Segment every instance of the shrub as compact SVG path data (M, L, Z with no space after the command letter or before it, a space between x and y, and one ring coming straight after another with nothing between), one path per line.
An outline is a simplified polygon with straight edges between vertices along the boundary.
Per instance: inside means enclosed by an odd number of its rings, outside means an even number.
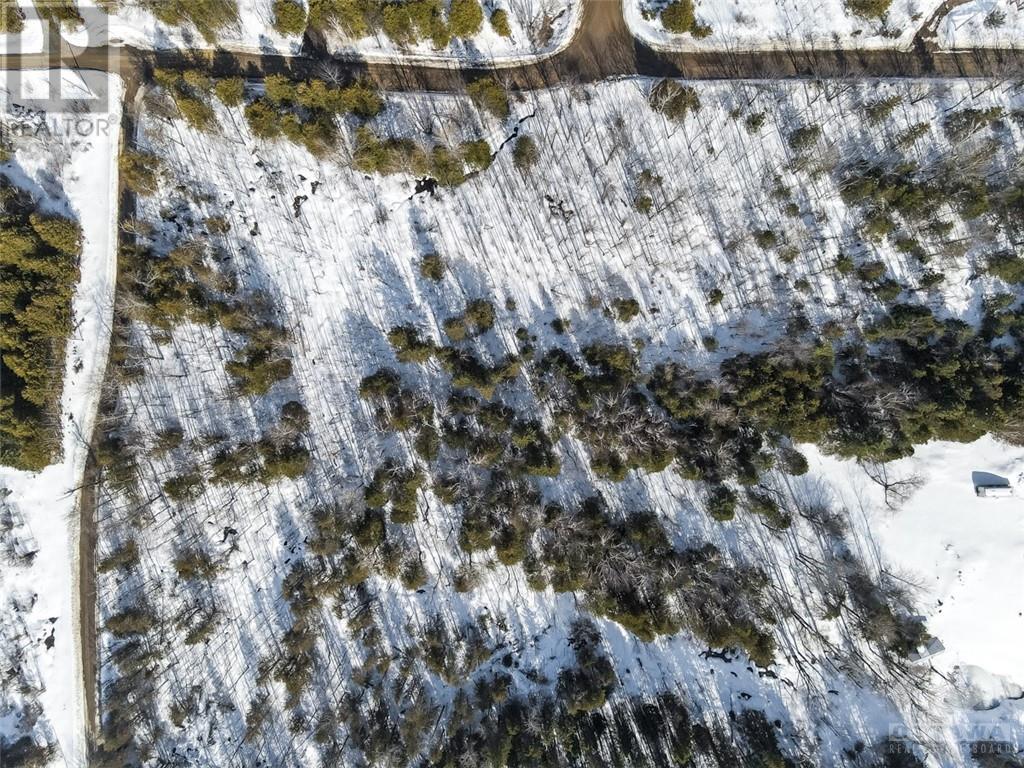
M427 582L427 572L422 562L419 558L415 558L406 563L403 567L401 573L401 584L408 590L417 590L424 586Z
M635 299L629 298L617 298L612 301L612 306L617 319L621 322L627 323L640 314L640 305Z
M175 102L180 113L187 123L194 128L201 131L207 131L214 125L215 119L214 112L210 104L201 99L185 97L177 97Z
M513 161L516 168L523 172L529 171L536 163L539 159L539 150L533 138L527 135L520 135L516 141L513 150Z
M162 486L164 491L170 499L177 502L192 501L201 494L203 487L203 479L199 472L193 470L165 481Z
M864 263L856 268L856 277L863 282L874 282L879 280L885 275L886 269L885 263L879 260Z
M231 77L218 80L214 88L216 96L226 106L231 107L235 107L243 103L245 91L245 81L240 77Z
M281 478L295 479L302 476L307 470L310 460L310 454L308 450L296 441L281 444L268 440L264 440L258 445L263 462L263 466L260 475L262 480L269 483Z
M768 229L756 231L754 237L755 244L760 248L766 250L776 247L779 243L779 239L775 232Z
M307 19L305 10L302 5L292 0L274 0L273 8L274 18L274 28L280 33L287 36L300 35L305 31Z
M476 170L486 170L490 165L492 161L492 155L489 143L485 140L482 139L478 140L464 142L460 148L463 161L472 168Z
M139 555L137 546L134 539L130 539L98 563L97 571L101 573L105 573L122 568L127 569L132 567L139 562Z
M711 517L716 520L721 522L728 521L734 518L737 500L735 492L726 486L718 485L711 489L708 495L706 503L706 510Z
M649 95L649 102L652 109L661 113L667 118L674 121L682 121L691 112L699 111L701 104L696 90L689 86L685 86L674 80L666 78L658 82L652 89Z
M493 304L489 301L485 299L474 299L467 304L466 310L464 316L467 321L474 329L478 333L485 332L493 328L495 317L495 312Z
M20 8L13 2L0 3L0 34L18 34L22 32L24 28L24 15Z
M887 13L893 0L845 0L847 8L854 14L863 18L870 19L880 19Z
M737 720L740 731L743 735L752 759L746 764L752 768L788 768L791 764L783 755L778 744L778 737L772 724L767 719L763 711L755 710L746 710L740 714Z
M794 152L803 152L813 147L817 142L821 135L821 128L818 124L813 124L795 129L789 135L787 139L788 144Z
M132 191L143 195L153 194L157 189L160 164L158 158L149 154L129 149L122 153L119 162L120 177L124 184Z
M431 341L422 339L418 330L413 326L398 326L390 330L388 334L388 340L394 350L399 361L406 363L424 363L431 359L435 352L435 345Z
M477 107L486 111L498 118L504 120L510 115L510 107L507 93L493 78L488 76L476 80L467 86L467 92L470 98Z
M901 103L903 98L899 95L894 95L887 98L877 100L865 106L865 113L870 123L874 125L884 122Z
M49 0L36 6L39 16L59 24L63 29L72 30L80 28L84 21L73 0Z
M452 0L449 12L449 23L452 36L463 38L475 36L479 32L483 21L483 12L478 0Z
M177 27L188 24L193 26L207 42L214 43L220 30L237 22L238 18L237 0L141 0L140 5L148 10L161 21L170 26Z
M763 127L766 121L766 114L763 112L756 112L747 116L744 122L746 128L750 133L755 134Z
M511 29L507 12L503 9L494 9L490 16L489 21L492 28L499 36L507 38L511 36Z
M695 16L693 4L693 0L672 0L661 13L661 21L667 31L677 34L688 33L698 39L703 39L712 33L711 27L698 21Z
M419 269L421 275L426 278L437 282L441 281L445 275L447 267L443 257L437 253L430 253L423 256L420 262Z
M692 0L674 0L661 12L661 22L668 31L679 34L686 33L691 30L696 21L694 9Z
M994 254L989 257L987 267L990 274L1009 283L1019 284L1024 283L1024 259L1009 251L1005 251Z
M117 637L124 637L134 634L146 634L155 624L155 618L145 608L128 608L108 618L105 625L107 630Z
M570 633L570 642L575 652L577 663L576 667L563 670L558 675L557 694L570 715L594 711L604 706L608 697L617 686L617 679L612 665L606 656L599 652L600 634L593 622L585 619L579 619L573 623Z
M80 225L73 220L57 216L34 213L30 215L30 222L33 229L44 242L66 255L76 256L80 255L82 244L82 233Z
M195 579L210 579L218 573L219 567L206 552L196 549L182 551L175 559L174 564L175 570L179 577L186 580Z
M386 529L384 515L380 510L367 510L359 521L357 521L353 529L353 534L357 544L365 549L372 549L382 544L386 537Z
M239 393L249 396L261 396L267 393L274 384L290 377L292 373L292 361L283 355L272 342L264 339L251 339L242 350L235 354L234 358L225 364L225 370L232 377Z
M760 491L748 490L746 496L746 504L748 511L761 517L772 527L778 529L787 529L791 524L791 518L785 511L781 510L774 498L766 493Z
M806 458L801 452L790 446L783 448L780 452L781 465L784 471L788 474L796 476L804 475L810 469Z
M37 745L32 736L27 735L15 740L8 741L6 737L0 738L0 747L3 751L5 761L4 765L13 768L45 768L52 763L55 752L54 745ZM12 28L11 32L18 32L21 28ZM3 13L7 14L6 6L3 6ZM0 25L0 34L5 30Z
M443 187L454 187L464 182L466 177L462 158L453 153L446 147L439 145L432 148L430 155L430 175Z

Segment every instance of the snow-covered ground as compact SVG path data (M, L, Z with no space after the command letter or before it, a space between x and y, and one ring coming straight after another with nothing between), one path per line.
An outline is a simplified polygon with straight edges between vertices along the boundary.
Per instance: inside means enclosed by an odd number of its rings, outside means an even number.
M659 0L624 0L625 17L633 34L654 47L670 50L752 50L770 48L790 49L839 47L844 48L907 48L919 28L939 6L942 0L894 0L884 21L863 19L850 12L843 0L696 0L694 7L698 22L711 26L711 34L703 39L696 39L690 34L674 34L664 29L657 12L667 4Z
M333 55L350 56L372 61L443 62L454 64L485 62L492 64L513 64L553 54L570 43L582 18L582 0L496 0L485 5L485 17L480 33L468 40L453 39L445 49L435 50L429 40L407 48L399 47L382 32L356 40L348 39L337 33L329 33L326 40ZM488 22L488 14L498 9L505 10L511 33L507 38L497 34Z
M0 54L8 54L23 53L27 54L38 53L43 50L45 40L44 27L37 14L32 0L17 0L17 5L21 10L24 17L22 32L16 33L0 34Z
M649 108L646 79L523 94L505 125L480 116L459 96L395 95L374 127L383 134L423 136L450 144L483 136L496 154L493 165L458 188L416 193L409 177L374 178L350 170L343 157L318 161L294 145L254 141L237 109L219 113L223 136L203 135L161 117L144 117L140 141L164 160L169 181L138 210L141 219L160 224L154 242L166 247L191 232L205 239L204 219L224 215L232 228L214 241L244 289L269 293L292 337L293 376L258 401L235 396L224 368L239 342L222 329L184 323L165 336L136 327L145 376L121 389L126 437L143 444L168 427L181 426L185 450L139 457L143 507L109 490L103 501L102 553L133 537L144 555L130 573L100 577L102 615L143 598L162 622L158 714L187 694L206 701L158 740L158 753L183 752L194 765L220 765L237 752L246 706L259 689L258 660L272 657L291 622L279 585L310 537L309 511L346 493L355 498L384 455L408 449L378 432L357 393L360 379L382 365L398 366L384 334L394 325L413 322L429 337L441 340L440 323L482 295L498 306L495 336L485 345L494 358L514 348L518 325L538 335L537 347L578 346L619 334L640 340L645 364L672 358L704 370L737 351L762 349L777 341L796 312L813 324L861 322L882 306L852 279L839 279L831 267L839 251L881 260L900 284L915 286L925 267L887 242L867 243L860 235L861 214L842 203L830 168L850 156L877 157L913 126L927 126L906 154L923 162L953 153L940 126L945 115L964 106L1021 108L1021 93L1011 85L979 82L713 83L697 86L702 108L679 125ZM797 483L772 479L798 510L816 485L839 516L847 508L858 548L870 573L918 574L925 588L918 602L948 650L934 662L941 669L974 666L1022 683L1018 619L1006 594L1013 589L1020 500L974 500L970 470L1017 474L1022 454L988 440L972 446L931 445L896 470L920 473L927 482L899 513L886 512L857 466L812 455L812 473ZM962 766L963 693L932 674L927 695L903 677L862 685L872 674L841 653L843 622L814 618L820 637L785 621L775 678L706 655L686 633L644 644L610 620L599 622L624 691L678 690L701 710L694 716L723 726L735 706L764 707L790 737L809 731L821 740L800 741L816 766L844 765L843 749L884 738L898 725L926 738L939 766ZM564 638L575 612L572 596L529 590L521 569L489 561L475 590L461 595L451 590L451 570L466 559L456 542L458 515L431 495L423 495L417 521L396 534L424 556L429 584L417 594L379 576L371 577L380 605L373 610L388 648L406 648L436 611L458 623L488 615L517 653L522 670L536 669L548 681L570 657ZM799 514L790 530L778 536L747 515L721 525L699 510L697 487L669 471L614 484L594 479L577 442L564 438L561 479L541 483L546 494L567 499L600 490L617 510L653 508L679 543L711 542L737 560L767 566L778 589L779 615L821 616L825 609L805 564L836 555ZM174 503L161 491L161 483L209 459L210 443L256 439L290 399L300 399L310 411L309 447L314 462L306 478L270 485L206 485L195 502ZM916 295L939 312L974 322L992 278L971 276L989 245L962 221L949 236L965 249L925 244L945 278L942 289ZM326 610L319 617L317 691L344 691L363 655L345 621ZM173 560L183 547L201 547L219 563L219 573L195 589L174 576ZM206 645L183 645L181 619L214 604L220 615ZM823 129L811 169L797 161L787 139L794 128L811 124ZM278 727L271 758L284 765L310 757L311 745ZM541 159L529 175L512 166L512 131L535 138ZM624 332L599 310L623 295L637 299L642 315ZM1001 719L1003 738L1021 741L1020 709L1004 700L984 716ZM442 254L451 272L440 285L420 277L417 262L429 251ZM864 105L895 97L897 104L880 126L860 122ZM402 375L426 395L439 389L438 376L405 365ZM1010 158L1024 146L1020 125L1007 122L998 136ZM797 252L756 246L752 233L767 229ZM987 563L981 546L994 535L1006 562ZM965 514L993 516L967 531ZM558 317L570 323L562 336L549 326ZM718 307L706 300L713 287L725 295ZM714 335L719 350L709 353L700 340ZM652 198L646 213L635 202L642 192ZM516 688L532 685L517 671ZM745 118L761 114L758 131Z
M839 462L806 446L816 473L830 478L837 504L849 510L853 519L862 525L871 550L864 554L900 569L900 575L920 586L920 607L930 630L947 648L931 661L936 667L948 673L981 668L1018 686L1024 685L1024 646L1019 641L1024 629L1024 451L988 437L971 444L934 443L918 448L915 457L890 464L889 479L906 484L908 501L886 506L884 489L855 464ZM1009 498L977 497L974 484L1006 480L1016 494Z
M63 458L40 473L28 473L0 466L0 488L9 492L0 503L9 507L17 524L12 535L35 554L30 563L4 564L0 571L0 633L7 653L19 647L26 676L42 688L37 698L43 712L32 734L41 743L56 745L59 766L84 767L86 718L83 698L78 616L79 491L109 347L116 263L117 164L121 92L120 79L108 77L110 112L75 115L69 131L63 115L11 114L12 98L7 85L11 73L0 72L0 118L7 125L31 126L27 134L13 138L15 158L0 167L0 171L44 202L42 207L75 218L83 229L81 280L73 297L74 331L67 348L63 394L60 405ZM6 709L25 703L17 688L0 687L0 737L21 735L22 726ZM49 86L49 72L19 72L21 95L45 99ZM64 70L62 92L69 98L78 91L86 98L89 93L74 73Z
M1017 48L1024 47L1024 4L1016 0L972 0L955 8L940 22L938 29L940 45L948 49L962 49L978 47L1004 47Z
M211 50L218 48L249 53L269 53L296 54L301 46L301 37L284 37L273 28L272 0L238 0L238 21L220 31L215 40L207 40L192 26L171 26L160 21L150 12L132 1L120 3L117 10L109 14L91 0L80 0L78 6L85 23L76 30L65 30L64 37L73 44L83 46L103 45L109 41L112 45L124 45L144 49L188 49Z
M445 49L435 50L428 40L406 48L399 47L382 32L358 39L350 39L335 31L327 32L327 44L333 54L367 60L464 64L483 61L511 64L557 51L570 41L581 18L581 3L576 0L498 0L488 4L480 32L469 40L453 40ZM283 35L274 28L273 0L238 0L238 21L218 31L216 40L207 40L196 30L188 26L170 26L159 21L147 10L134 2L124 2L116 12L108 15L89 3L81 4L86 28L66 33L68 40L81 46L100 39L144 49L167 49L180 48L209 49L220 48L243 52L297 54L302 46L302 35ZM511 33L507 38L497 34L488 22L489 14L498 8L506 12Z

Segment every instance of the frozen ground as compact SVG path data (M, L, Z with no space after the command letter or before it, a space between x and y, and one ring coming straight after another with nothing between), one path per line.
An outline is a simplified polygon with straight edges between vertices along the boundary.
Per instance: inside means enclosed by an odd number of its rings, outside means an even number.
M942 20L938 28L940 44L946 49L957 49L979 47L1004 47L1015 48L1024 47L1024 4L1015 0L972 0L955 8Z
M135 328L144 377L121 388L125 434L142 443L171 426L183 429L185 450L138 457L143 504L108 490L103 502L102 553L134 537L143 556L130 574L100 577L102 615L143 598L161 622L163 679L148 730L155 734L173 702L200 697L180 729L164 723L158 754L185 753L193 765L221 765L239 749L245 708L259 689L258 660L272 656L291 619L280 595L282 577L306 552L311 508L342 495L355 498L384 455L408 451L376 430L357 393L359 379L393 359L386 329L410 321L437 339L440 325L469 299L488 296L499 309L490 356L515 348L514 330L523 324L539 336L537 347L579 346L620 332L599 309L618 296L635 297L643 312L627 332L642 341L647 364L672 357L703 369L740 350L759 350L778 340L795 314L852 325L882 308L876 299L829 268L839 251L882 260L901 285L915 286L924 268L886 242L866 244L859 235L860 215L842 204L832 175L797 163L787 139L795 127L818 123L824 136L811 165L824 169L852 156L878 157L912 125L930 125L907 153L922 162L952 153L940 126L945 115L966 105L1020 108L1022 95L1010 85L965 81L946 83L714 83L698 87L702 110L676 125L650 110L645 79L525 94L504 126L479 115L457 96L394 96L374 127L383 134L429 136L450 144L483 136L496 154L492 167L456 189L416 193L409 177L368 177L350 170L343 157L319 162L295 146L254 142L238 110L221 114L222 137L197 134L181 123L145 117L141 142L165 160L168 180L138 214L158 226L151 242L161 249L204 232L207 216L226 216L231 232L213 240L244 289L268 292L292 336L293 376L259 401L235 397L224 369L238 342L223 330L185 323L168 335ZM1012 696L1017 687L984 681L984 671L1022 682L1014 605L993 604L1014 582L1017 501L974 502L969 470L1017 473L1021 454L987 441L975 446L930 446L898 470L922 474L927 482L898 514L884 511L857 466L814 457L812 473L798 483L772 480L795 508L825 501L836 513L848 508L855 541L871 573L920 574L920 605L948 650L936 667L971 666L971 684ZM624 691L678 690L697 706L696 718L723 725L735 706L764 707L816 766L838 765L856 740L872 743L902 726L925 741L939 766L965 765L958 739L977 716L962 708L970 685L913 668L891 679L868 672L878 660L848 636L843 622L815 621L815 633L783 621L777 677L760 677L744 664L708 658L686 633L644 644L609 620L600 623ZM424 493L417 522L397 534L423 555L430 580L418 593L374 575L385 647L406 648L436 611L457 623L483 616L518 653L521 666L550 678L568 660L565 635L574 613L572 596L530 591L520 568L486 562L480 587L462 595L451 590L451 570L466 558L456 543L457 513ZM576 441L564 438L561 480L541 483L545 492L566 499L600 490L617 510L654 508L680 543L713 542L738 562L755 562L771 570L779 615L820 616L823 598L807 559L828 562L836 553L798 515L791 530L776 536L748 516L720 525L698 511L696 486L668 471L615 484L594 479ZM255 440L291 398L309 408L312 468L304 479L270 485L207 485L193 502L172 502L160 484L207 460L217 440ZM962 248L925 244L946 279L941 290L917 295L939 312L975 322L991 278L969 279L986 247L962 221L950 235ZM317 690L331 697L351 684L363 653L337 609L319 617ZM279 722L257 754L274 765L315 758L310 740L289 736ZM210 552L222 570L197 588L173 576L176 553L194 546ZM532 135L540 148L540 162L529 176L512 167L511 131ZM206 645L184 646L181 632L213 605L219 618ZM1020 743L1021 712L1008 700L983 715L1001 724L1003 737ZM432 250L444 255L452 274L438 285L420 277L416 263ZM857 119L865 105L887 97L898 103L888 118L870 129ZM752 232L771 228L797 255L754 245ZM1020 126L1008 120L999 140L1011 159L1024 144ZM998 536L1007 561L987 565L978 551L988 536ZM402 374L429 396L439 379L406 365ZM965 529L967 509L994 516L976 529ZM547 323L566 318L572 330L560 337ZM653 198L647 214L633 203L641 191ZM743 116L765 116L755 138ZM725 295L716 308L706 298L715 286ZM995 611L997 631L974 611ZM700 341L714 335L719 351L707 352ZM532 685L517 673L517 689Z
M843 0L696 0L694 6L698 22L711 26L712 35L699 40L688 34L680 35L667 32L656 13L667 4L659 0L624 0L625 17L632 33L655 47L673 50L737 50L779 48L908 48L917 30L941 4L941 0L894 0L884 21L866 20L851 13Z
M61 411L63 460L36 474L0 468L0 493L15 525L4 545L22 553L36 552L28 563L16 557L0 569L0 642L5 663L20 654L23 674L39 691L40 718L31 732L38 742L57 745L58 764L76 768L85 764L85 713L83 699L78 617L78 493L107 357L115 275L117 173L120 109L120 80L109 78L111 111L103 114L77 115L73 133L65 129L62 115L11 115L10 73L0 72L0 100L5 124L31 125L30 135L14 138L14 160L0 166L0 171L44 202L44 206L75 218L82 226L84 243L81 260L81 278L73 303L75 331L68 343ZM23 725L15 715L27 702L23 693L6 676L0 690L0 737L21 736ZM49 86L46 72L21 72L22 95L45 97ZM62 90L66 96L82 90L82 83L65 69Z

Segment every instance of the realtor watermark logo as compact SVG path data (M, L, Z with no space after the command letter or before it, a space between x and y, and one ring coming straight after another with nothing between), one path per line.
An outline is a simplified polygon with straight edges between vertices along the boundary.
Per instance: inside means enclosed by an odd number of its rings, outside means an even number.
M956 743L960 745L961 749L973 757L979 757L984 755L997 756L1015 755L1018 751L1013 742L1012 735L1003 723L995 722L975 722L954 726L953 736ZM893 754L918 754L927 750L925 745L918 740L910 728L903 724L892 724L889 729L889 738L886 744L886 752Z
M0 10L5 22L5 29L14 30L5 36L8 70L6 80L8 113L20 112L52 116L63 115L103 114L109 112L110 102L107 74L112 68L114 54L109 46L109 18L102 9L88 2L70 3L65 0L34 0L33 4L21 6L14 0L0 0Z

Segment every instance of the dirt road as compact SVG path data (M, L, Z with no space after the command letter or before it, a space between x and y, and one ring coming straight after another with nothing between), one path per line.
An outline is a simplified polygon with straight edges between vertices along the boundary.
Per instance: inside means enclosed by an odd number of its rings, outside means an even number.
M716 79L964 77L1014 78L1024 76L1024 48L959 51L938 51L933 36L943 13L965 0L947 0L938 12L925 21L910 50L807 49L796 45L790 50L675 52L655 50L632 36L626 24L620 2L613 0L583 0L583 16L573 40L561 51L536 61L505 66L458 68L439 64L370 62L355 57L333 58L308 38L302 56L214 53L202 51L145 51L128 47L73 48L64 41L47 53L0 55L0 69L62 66L116 72L129 78L154 67L202 67L216 74L240 72L254 78L277 72L312 74L327 60L355 75L364 75L386 90L452 91L460 89L468 79L493 73L510 87L522 90L550 87L559 83L587 83L622 76L680 77L690 79Z

